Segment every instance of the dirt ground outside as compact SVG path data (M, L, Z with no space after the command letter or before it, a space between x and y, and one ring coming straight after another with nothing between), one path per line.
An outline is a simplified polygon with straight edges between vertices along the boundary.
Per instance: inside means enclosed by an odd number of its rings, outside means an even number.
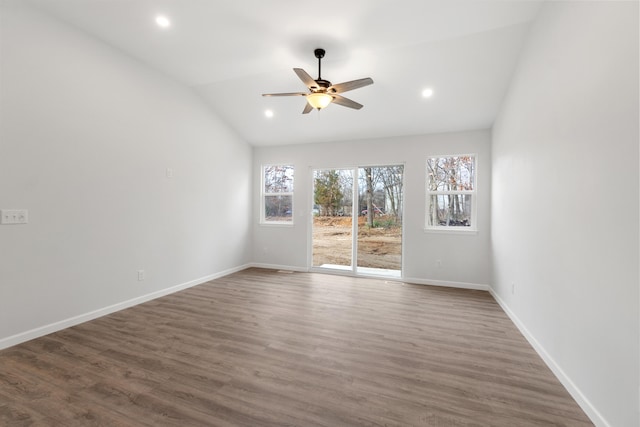
M358 219L358 267L364 267L397 270L401 270L401 226L395 225L384 227L370 228L366 225L365 217L361 215ZM334 217L316 216L313 222L313 266L320 266L324 264L330 264L347 266L351 265L352 229L352 219L348 217ZM388 225L389 221L383 217L375 219L379 222Z

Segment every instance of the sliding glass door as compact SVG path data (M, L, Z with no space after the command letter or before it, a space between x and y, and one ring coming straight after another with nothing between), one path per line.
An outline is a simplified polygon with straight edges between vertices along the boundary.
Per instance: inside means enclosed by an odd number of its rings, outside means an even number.
M393 166L373 166L350 169L319 169L313 171L313 212L311 245L312 267L317 268L347 271L364 275L376 275L401 278L402 254L403 165Z
M357 264L356 272L361 274L378 275L401 277L402 257L402 227L403 165L391 166L362 167L358 169L358 183L359 215L357 231Z

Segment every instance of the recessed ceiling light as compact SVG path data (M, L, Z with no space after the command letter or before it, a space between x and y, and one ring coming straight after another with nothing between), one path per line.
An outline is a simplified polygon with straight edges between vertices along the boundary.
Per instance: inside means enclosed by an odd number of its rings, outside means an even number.
M167 28L171 26L171 23L167 16L162 15L158 15L157 17L156 15L155 21L158 26L162 28Z
M271 110L266 110L265 113L264 113L267 118L272 118L274 116L274 112Z
M433 89L429 88L425 88L422 92L422 96L426 98L428 98L432 96L433 94Z

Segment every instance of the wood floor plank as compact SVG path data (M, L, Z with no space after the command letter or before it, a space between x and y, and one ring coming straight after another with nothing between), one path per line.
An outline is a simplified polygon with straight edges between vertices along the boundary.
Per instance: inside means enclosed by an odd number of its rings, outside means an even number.
M10 426L48 425L171 426L526 426L590 426L590 421L487 292L423 286L372 279L304 273L282 273L272 270L252 268L1 351L0 356L0 424Z

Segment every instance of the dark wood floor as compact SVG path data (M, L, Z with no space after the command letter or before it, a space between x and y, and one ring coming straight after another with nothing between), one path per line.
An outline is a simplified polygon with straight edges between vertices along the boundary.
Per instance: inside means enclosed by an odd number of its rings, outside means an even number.
M1 351L0 356L0 425L213 426L490 426L593 425L488 293L338 276L250 269Z

